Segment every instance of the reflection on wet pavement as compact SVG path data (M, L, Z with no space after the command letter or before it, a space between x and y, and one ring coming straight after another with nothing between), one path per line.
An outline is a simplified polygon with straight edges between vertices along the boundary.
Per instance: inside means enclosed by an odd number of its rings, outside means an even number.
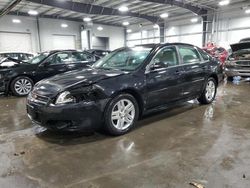
M250 187L250 101L249 96L250 86L249 82L242 82L237 85L225 84L220 87L216 101L210 105L201 106L194 100L162 112L145 116L131 133L120 137L112 137L99 133L54 133L37 126L32 126L26 115L25 106L25 98L5 97L0 98L0 187L17 187L21 188L36 187L53 187L57 188L68 187L133 187L186 188L190 187L189 182L194 181L202 184L206 187L217 188L221 187L244 188Z

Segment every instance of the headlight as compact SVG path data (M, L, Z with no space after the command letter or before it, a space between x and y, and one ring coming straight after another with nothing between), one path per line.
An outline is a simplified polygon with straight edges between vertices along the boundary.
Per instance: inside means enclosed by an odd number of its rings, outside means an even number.
M70 103L74 103L76 102L76 98L73 96L72 96L70 92L66 91L62 93L57 97L55 104L63 104Z

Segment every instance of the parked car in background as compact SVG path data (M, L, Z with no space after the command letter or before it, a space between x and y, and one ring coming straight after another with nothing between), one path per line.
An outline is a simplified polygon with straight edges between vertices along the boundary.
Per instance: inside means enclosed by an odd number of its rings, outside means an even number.
M105 56L111 52L108 50L103 50L95 49L91 49L89 50L88 51L88 52L99 57L100 58L104 57Z
M250 77L250 41L248 42L244 42L244 41L239 43L231 45L232 53L228 58L228 59L225 64L225 72L229 80L233 80L231 79L235 76L248 77Z
M55 51L50 51L41 53L33 58L25 62L19 60L13 59L8 57L9 61L12 61L12 65L8 64L4 62L0 62L0 92L8 93L11 92L17 96L24 96L28 94L32 90L34 83L46 78L65 72L73 70L82 68L92 64L96 61L96 57L88 52L72 50L57 50Z
M228 56L229 55L227 50L225 48L221 47L218 47L215 46L211 47L206 47L202 49L204 50L212 56L218 59L222 64L223 66Z
M19 52L0 52L0 59L7 58L9 58L25 62L33 58L34 56L34 54L33 53Z
M27 101L27 112L32 121L50 129L59 130L79 130L87 128L100 128L103 124L108 132L113 135L119 135L124 134L133 128L139 116L143 114L157 110L164 109L168 106L180 102L198 98L201 104L209 104L215 99L218 84L223 77L222 70L219 61L212 57L202 50L192 45L177 43L169 43L167 44L150 44L138 46L131 48L127 47L115 50L103 58L99 60L92 66L86 69L73 71L46 79L36 84L33 90L29 95Z
M239 43L246 42L250 42L250 38L245 38L241 39Z

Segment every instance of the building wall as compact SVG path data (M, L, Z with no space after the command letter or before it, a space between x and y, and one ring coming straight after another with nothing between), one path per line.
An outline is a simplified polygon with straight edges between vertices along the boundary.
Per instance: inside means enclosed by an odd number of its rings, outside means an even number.
M28 33L31 35L31 39L32 51L35 52L39 51L39 46L37 42L38 38L37 27L36 19L31 17L18 17L22 22L23 23L18 24L12 23L12 19L15 18L16 18L16 16L5 16L0 18L0 32L7 32Z
M53 49L53 35L71 35L75 36L76 40L76 48L81 50L81 29L80 29L83 24L82 22L78 22L55 19L39 18L39 22L40 40L41 44L39 45L38 29L37 25L37 21L35 17L15 16L6 15L0 19L0 32L11 32L30 33L32 40L32 51L35 52L44 51ZM95 36L105 37L109 37L109 46L111 50L124 46L125 35L124 34L124 29L121 27L117 27L102 25L104 31L99 31L95 28L98 26L94 24L92 27L92 34ZM20 24L12 23L12 18L17 18L21 20ZM65 23L69 26L66 28L62 28L60 24Z
M218 21L214 23L214 29L213 33L211 37L207 39L207 42L213 42L227 49L230 49L230 44L239 42L240 39L250 37L250 15L244 14L241 10L238 14L231 15L228 13L220 14ZM168 24L168 27L166 27L166 42L185 42L190 43L196 45L200 47L202 46L202 23L195 24L189 23L191 24L184 24L185 20L181 22L172 22Z
M175 23L170 23L167 28L166 26L165 42L178 42L189 43L197 46L202 47L202 23L193 24L183 25L175 25Z
M190 43L200 47L202 46L202 24L201 22L196 24L186 24L186 22L181 23L177 22L170 22L165 25L165 42L179 42ZM127 36L127 44L128 46L132 46L137 44L154 43L159 43L160 41L160 37L159 39L160 34L158 29L153 28L153 25L152 25L141 28L137 28L134 26L131 27L133 31L132 33L128 33Z
M109 39L109 46L110 50L114 50L118 48L123 47L125 43L125 33L124 28L120 27L110 26L97 24L93 24L92 29L92 35L98 37L108 37ZM97 30L97 27L99 26L103 27L103 30L101 31Z
M159 35L160 37L159 29L155 29L152 27L147 27L142 29L138 31L137 31L127 34L127 46L133 46L141 44L154 43L159 43L160 41Z
M239 42L239 40L243 38L250 37L250 15L245 14L242 10L233 14L227 13L221 13L217 22L214 23L214 31L209 35L213 35L207 39L207 42L213 42L219 45L228 49L230 48L230 44ZM189 19L182 19L182 20L167 22L165 25L165 42L181 42L193 44L197 46L202 47L202 23L201 18L198 23L191 23ZM153 41L142 37L141 32L143 30L147 30L149 34L152 31L153 25L145 26L147 27L139 28L136 24L130 27L134 32L127 34L127 45L129 46L133 44L137 44L144 43L140 41L143 41L149 43Z
M53 35L71 35L75 36L76 42L75 40L76 45L76 49L81 49L81 45L80 30L81 23L79 22L67 21L63 20L49 19L39 19L40 30L40 34L41 46L42 51L45 51L53 49ZM67 28L63 28L62 29L61 24L64 23L68 25L68 27Z
M213 40L218 44L226 48L230 48L230 44L236 43L240 41L240 39L245 38L249 38L250 36L250 16L246 16L248 17L229 18L223 18L219 20L218 33L216 30L213 36Z

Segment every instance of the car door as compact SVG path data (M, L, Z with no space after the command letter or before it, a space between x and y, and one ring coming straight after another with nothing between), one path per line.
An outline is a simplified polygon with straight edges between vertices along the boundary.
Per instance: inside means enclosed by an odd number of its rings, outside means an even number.
M37 69L36 74L37 81L46 78L62 73L69 71L67 65L70 60L70 56L71 56L70 52L59 52L55 54L54 54L47 58L44 62L39 65Z
M152 108L168 103L179 100L182 96L182 90L181 85L183 81L182 76L183 70L181 66L179 66L179 59L177 51L175 45L170 47L165 47L159 50L156 54L152 59L150 63L147 67L146 74L146 84L148 96L147 97L147 108Z
M179 53L182 61L184 72L183 93L183 97L185 98L192 97L197 95L201 92L204 81L206 76L207 62L204 62L198 51L196 47L190 46L178 46Z
M86 52L72 52L71 54L71 58L70 62L67 63L67 67L69 70L73 70L88 67L86 66L92 65L95 61L95 57L93 55Z

